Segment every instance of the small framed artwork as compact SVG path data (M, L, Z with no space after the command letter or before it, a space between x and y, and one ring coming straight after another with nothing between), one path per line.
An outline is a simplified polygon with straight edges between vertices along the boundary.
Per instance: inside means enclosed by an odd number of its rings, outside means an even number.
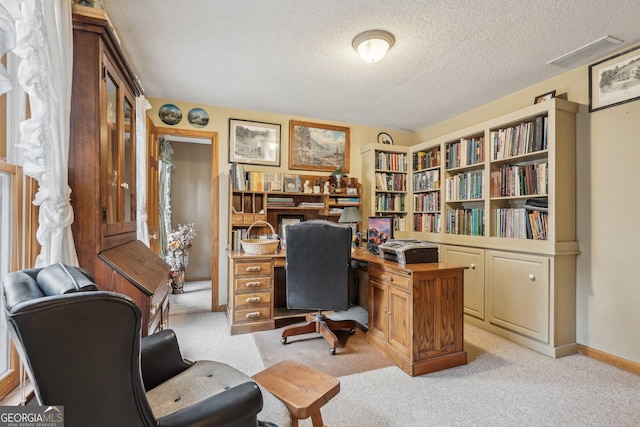
M298 192L297 178L295 177L290 177L286 176L282 179L284 179L284 191L287 192Z
M394 143L392 138L388 133L384 132L380 132L377 137L377 141L380 145L381 144L393 145Z
M535 97L534 102L534 104L538 104L547 100L552 99L555 97L556 91L554 90L552 91L551 91L541 95Z
M278 215L278 226L280 241L281 248L286 248L286 228L290 225L296 224L304 221L304 215Z
M289 169L295 169L333 172L338 166L345 172L349 172L349 158L350 128L330 125L290 120L289 129L290 144L289 149Z
M347 190L347 195L358 195L358 189L354 187L349 187L345 190Z
M589 111L592 112L615 106L640 99L640 46L638 46L605 59L589 66Z
M270 166L280 166L281 152L281 125L269 123L229 118L229 162Z

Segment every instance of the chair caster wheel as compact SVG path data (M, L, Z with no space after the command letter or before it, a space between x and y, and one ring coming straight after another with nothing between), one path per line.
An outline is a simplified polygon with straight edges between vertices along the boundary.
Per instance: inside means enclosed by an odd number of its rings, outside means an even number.
M351 328L349 331L350 335L354 335L356 332L355 328Z
M281 345L282 343L283 345L287 343L287 337L282 337L280 341L281 341Z
M329 351L330 355L334 355L336 354L336 350L335 347L331 347Z

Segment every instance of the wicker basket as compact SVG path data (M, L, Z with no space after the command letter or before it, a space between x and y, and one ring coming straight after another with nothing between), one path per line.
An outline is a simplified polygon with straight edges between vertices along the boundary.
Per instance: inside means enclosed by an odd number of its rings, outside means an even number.
M279 240L249 239L244 239L240 242L245 253L251 254L269 254L274 253L277 251L279 244ZM250 236L250 232L252 227L257 224L266 224L271 230L272 234L276 234L271 224L265 221L256 221L249 227L247 231L247 235Z

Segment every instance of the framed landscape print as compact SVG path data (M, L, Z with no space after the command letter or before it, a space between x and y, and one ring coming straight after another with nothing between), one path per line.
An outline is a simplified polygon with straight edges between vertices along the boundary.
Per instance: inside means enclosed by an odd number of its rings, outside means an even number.
M592 112L640 99L640 47L634 48L605 59L589 66L589 111Z
M345 172L349 172L349 156L350 128L330 125L290 120L289 129L289 169L296 169L333 172L338 166Z
M229 162L271 166L280 166L281 134L281 126L276 124L235 119L229 118Z

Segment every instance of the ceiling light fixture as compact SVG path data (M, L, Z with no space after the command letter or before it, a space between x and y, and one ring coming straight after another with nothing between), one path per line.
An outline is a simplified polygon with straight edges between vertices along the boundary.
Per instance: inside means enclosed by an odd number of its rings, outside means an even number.
M384 57L386 53L395 43L395 37L390 33L383 30L370 30L359 34L353 39L352 44L353 47L359 54L364 61L372 63L379 61Z

